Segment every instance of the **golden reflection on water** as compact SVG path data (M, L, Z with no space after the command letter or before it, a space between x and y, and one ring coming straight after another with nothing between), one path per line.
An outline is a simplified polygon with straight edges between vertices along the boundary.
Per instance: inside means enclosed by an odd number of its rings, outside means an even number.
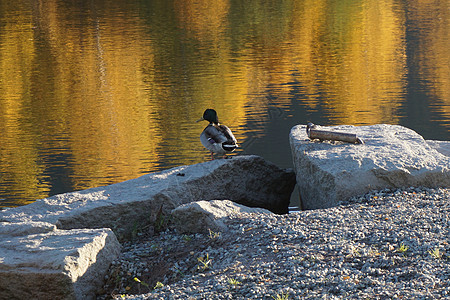
M421 80L428 81L426 92L429 94L429 98L433 100L432 104L433 108L441 113L443 119L447 120L447 125L449 124L450 116L450 52L449 48L450 36L450 2L445 0L439 0L434 2L424 1L412 2L409 11L408 17L413 24L424 26L426 30L425 34L420 34L416 33L416 37L419 41L413 53L416 58L415 65L421 75ZM450 132L450 126L447 127Z
M440 112L442 126L448 129L450 116L449 73L449 10L447 1L436 1L434 5L412 1L407 7L395 0L369 0L351 4L338 1L253 1L244 5L238 1L152 1L145 3L129 1L69 3L59 0L40 1L22 0L11 3L0 2L0 198L7 198L7 205L20 205L55 193L98 186L137 177L141 174L168 167L205 161L208 155L197 139L206 123L195 123L205 108L212 107L218 111L220 120L233 130L242 147L237 153L248 153L252 139L263 140L270 123L276 118L291 124L305 123L307 119L294 119L294 107L301 106L307 118L318 112L328 124L352 124L401 123L412 65L419 76L428 81L424 88L433 95L432 110ZM407 25L425 24L426 35L417 37L417 47L410 51L414 57L408 57ZM271 152L277 152L277 146L268 143Z

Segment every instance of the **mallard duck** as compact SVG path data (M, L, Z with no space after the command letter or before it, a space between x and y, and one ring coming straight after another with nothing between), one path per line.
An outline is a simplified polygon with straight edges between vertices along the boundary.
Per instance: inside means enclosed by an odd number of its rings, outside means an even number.
M212 161L214 158L213 154L216 153L222 155L226 158L225 154L234 151L238 146L237 142L233 134L229 128L224 125L220 125L218 120L217 113L214 109L206 109L204 113L202 118L197 121L198 122L204 120L206 120L210 122L208 126L204 129L200 136L200 141L204 147L211 151L211 157Z

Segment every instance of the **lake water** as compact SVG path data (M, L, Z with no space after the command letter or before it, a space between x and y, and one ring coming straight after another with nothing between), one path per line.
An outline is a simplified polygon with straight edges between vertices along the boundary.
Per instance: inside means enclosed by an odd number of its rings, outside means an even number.
M418 132L426 139L450 140L450 2L446 0L425 1L363 0L357 1L291 0L203 0L111 1L15 0L0 2L0 200L0 206L18 206L55 194L115 183L167 168L206 161L210 154L200 145L199 136L206 123L196 123L206 108L216 108L221 122L232 129L241 146L235 155L258 154L282 167L292 167L288 135L291 127L309 121L322 125L354 124L363 125L383 123L404 125Z

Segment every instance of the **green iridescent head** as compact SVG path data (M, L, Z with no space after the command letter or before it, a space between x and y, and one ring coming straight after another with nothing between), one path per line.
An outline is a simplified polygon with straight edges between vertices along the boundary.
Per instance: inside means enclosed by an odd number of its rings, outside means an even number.
M206 109L203 115L203 119L209 121L211 123L219 123L219 122L216 111L213 109Z

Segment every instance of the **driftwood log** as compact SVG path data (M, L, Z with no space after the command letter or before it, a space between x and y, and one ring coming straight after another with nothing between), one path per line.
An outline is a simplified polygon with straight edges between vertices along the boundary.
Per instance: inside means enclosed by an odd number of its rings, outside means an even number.
M338 132L336 132L321 130L316 129L314 124L312 123L308 123L307 126L306 130L307 134L310 139L329 140L348 142L348 143L363 144L363 141L354 134Z

